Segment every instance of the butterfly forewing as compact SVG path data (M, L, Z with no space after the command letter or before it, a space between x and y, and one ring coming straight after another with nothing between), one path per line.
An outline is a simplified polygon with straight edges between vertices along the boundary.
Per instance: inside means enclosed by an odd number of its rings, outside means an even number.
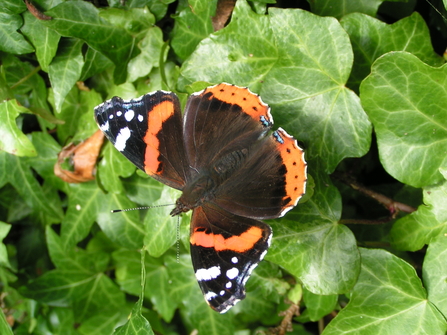
M154 178L176 189L181 189L185 183L188 170L183 143L182 117L178 97L173 93L158 91L129 101L116 97L103 103L95 108L95 118L100 128L116 148L133 163L139 168Z

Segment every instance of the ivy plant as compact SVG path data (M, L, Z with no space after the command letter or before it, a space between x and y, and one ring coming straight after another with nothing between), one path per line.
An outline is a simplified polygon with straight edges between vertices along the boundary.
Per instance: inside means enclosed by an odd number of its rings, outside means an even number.
M447 68L442 54L447 44L446 1L412 0L314 1L122 0L3 0L0 4L0 212L0 334L220 334L286 333L297 334L445 334L447 330L447 258ZM282 219L268 220L273 230L272 246L247 283L247 298L222 315L207 307L194 276L189 251L189 214L174 219L168 214L180 193L155 181L139 171L106 141L102 142L92 113L95 106L116 95L129 100L155 90L175 91L183 105L191 93L221 81L249 88L270 105L275 124L284 128L303 144L308 165L307 193L298 205ZM150 206L150 210L111 212L111 210Z

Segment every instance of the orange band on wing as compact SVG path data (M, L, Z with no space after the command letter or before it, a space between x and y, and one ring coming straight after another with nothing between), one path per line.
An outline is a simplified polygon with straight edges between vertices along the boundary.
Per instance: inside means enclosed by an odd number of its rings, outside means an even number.
M214 248L217 252L224 251L228 250L236 252L244 252L250 249L262 238L263 232L261 228L253 226L239 236L233 236L226 239L220 234L207 234L206 232L200 231L195 230L190 239L190 244L200 246L207 248Z
M210 92L213 94L214 98L229 104L236 104L241 107L244 112L249 115L257 121L259 120L261 115L265 117L267 121L271 121L271 117L268 105L262 102L261 98L257 95L253 93L247 88L240 87L223 83L212 87L208 87L203 94Z
M146 146L145 159L145 172L150 175L157 174L161 174L160 168L159 153L159 147L160 143L157 137L157 135L162 128L164 122L170 117L174 114L174 105L172 101L166 100L155 106L148 114L148 130L144 138L144 142L148 145Z

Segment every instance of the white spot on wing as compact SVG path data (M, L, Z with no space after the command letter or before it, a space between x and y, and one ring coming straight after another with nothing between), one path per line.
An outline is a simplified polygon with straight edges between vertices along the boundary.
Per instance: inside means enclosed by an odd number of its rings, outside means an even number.
M144 118L140 113L137 117L138 121L141 122L145 119Z
M206 269L198 269L195 273L196 279L199 281L206 281L214 279L221 275L221 271L219 266L213 266L213 267Z
M116 137L116 140L114 146L115 146L117 150L122 151L125 149L127 141L130 138L131 134L130 129L127 127L123 128L122 128Z
M226 283L225 287L228 289L230 289L232 286L232 281L231 283L230 281Z
M134 118L135 114L133 110L131 109L127 111L124 116L127 121L129 122Z
M119 117L123 114L122 113L121 111L117 111L116 115Z
M232 257L231 261L233 264L237 264L238 262L238 258L236 257Z
M223 296L225 293L224 289L223 291L222 289L219 293L220 296Z
M239 274L239 270L236 268L230 268L232 269L227 270L226 274L227 278L231 280L236 278Z
M107 121L107 122L101 125L100 124L100 129L104 132L108 131L109 129L109 121Z
M208 302L209 301L218 296L215 292L210 291L205 294L205 298Z

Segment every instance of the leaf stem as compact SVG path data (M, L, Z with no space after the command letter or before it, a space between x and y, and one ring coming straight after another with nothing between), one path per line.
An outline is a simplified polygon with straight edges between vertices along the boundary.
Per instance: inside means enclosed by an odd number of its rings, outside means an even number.
M41 67L39 66L38 66L35 68L27 75L11 86L10 89L13 89L25 82L39 71L40 71Z
M367 225L383 224L395 219L397 215L400 211L408 213L411 213L417 210L417 209L409 205L396 201L391 198L384 195L378 192L371 190L355 180L350 174L336 172L331 175L338 180L344 183L352 188L369 197L375 199L378 203L382 205L389 211L390 215L388 218L373 220L351 219L347 219L341 220L341 223L348 224L369 224Z

